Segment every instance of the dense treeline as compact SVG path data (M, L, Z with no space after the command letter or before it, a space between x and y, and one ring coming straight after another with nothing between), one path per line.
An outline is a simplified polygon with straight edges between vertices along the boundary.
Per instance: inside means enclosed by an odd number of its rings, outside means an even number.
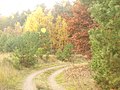
M16 12L16 13L10 16L0 16L0 30L5 30L3 29L8 28L8 26L12 28L14 28L14 26L17 22L21 23L19 24L23 26L27 17L31 12L30 10L26 10L28 11L24 11L21 13Z
M58 55L58 58L61 54L62 56L62 58L60 58L61 60L66 59L66 58L69 53L69 52L71 49L68 51L67 51L66 55L62 55L63 49L65 53L67 49L64 50L64 48L67 44L69 49L68 35L67 28L67 24L65 20L61 16L57 15L57 17L54 17L50 11L46 12L47 10L43 7L38 6L35 10L26 15L27 16L23 19L22 17L16 19L15 16L16 14L12 16L14 17L11 22L15 24L9 25L5 24L5 28L3 28L0 34L0 41L1 39L0 48L1 46L0 51L5 52L12 52L14 53L12 57L14 59L11 61L16 68L20 68L22 66L29 67L37 63L36 58L44 54L54 54L59 52L60 49L61 53L55 55ZM18 19L19 19L26 21L21 23ZM13 21L16 20L16 22Z

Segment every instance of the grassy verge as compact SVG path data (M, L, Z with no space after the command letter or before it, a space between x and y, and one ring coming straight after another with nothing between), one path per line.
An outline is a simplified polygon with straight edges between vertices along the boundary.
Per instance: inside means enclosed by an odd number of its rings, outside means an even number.
M22 89L21 86L22 88L22 83L25 77L31 72L32 72L33 69L29 68L31 69L27 69L27 68L22 70L18 70L13 67L13 64L12 66L8 59L10 55L10 53L4 53L0 54L1 59L0 57L0 90L21 90Z
M0 54L0 90L14 90L18 87L16 87L17 80L18 82L20 78L17 77L19 77L18 74L19 72L13 67L8 63L6 58L9 57L10 54L8 53L4 53L6 54Z
M55 66L62 64L64 63L61 62L57 62L59 61L54 62L44 63L39 63L33 67L29 68L25 68L21 70L18 70L13 67L9 62L8 59L10 55L10 53L1 53L0 56L0 90L22 90L22 88L23 82L28 75L38 70L39 70L50 67Z

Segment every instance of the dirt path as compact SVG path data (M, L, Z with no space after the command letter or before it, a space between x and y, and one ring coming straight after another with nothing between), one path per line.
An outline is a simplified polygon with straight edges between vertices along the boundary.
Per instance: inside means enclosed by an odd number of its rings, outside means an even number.
M64 68L59 70L58 70L54 72L51 76L48 77L48 83L52 90L65 90L64 87L63 87L58 84L57 83L55 79L57 75L58 75L66 69L68 68Z
M34 84L33 80L36 76L45 72L49 70L56 69L54 68L59 68L64 66L66 65L62 65L60 66L56 66L49 68L38 71L28 76L24 82L23 86L23 90L37 90L35 83ZM54 88L54 90L55 90L55 89ZM62 89L61 88L61 90L62 90Z

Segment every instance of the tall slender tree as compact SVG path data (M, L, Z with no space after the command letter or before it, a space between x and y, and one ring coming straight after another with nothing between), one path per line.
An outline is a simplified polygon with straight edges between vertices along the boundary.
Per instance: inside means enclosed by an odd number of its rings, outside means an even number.
M61 49L61 51L68 42L68 35L67 28L67 24L65 20L66 19L64 19L60 16L58 16L56 20L56 23L54 23L54 27L52 31L51 32L51 38L52 44L52 48L55 50Z

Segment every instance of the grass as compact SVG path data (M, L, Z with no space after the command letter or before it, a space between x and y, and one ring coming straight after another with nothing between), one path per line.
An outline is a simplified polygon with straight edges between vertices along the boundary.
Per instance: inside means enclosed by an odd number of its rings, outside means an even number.
M13 67L6 61L7 59L5 58L9 57L10 54L6 53L7 54L0 54L0 58L1 56L0 61L0 90L15 90L16 86L16 84L18 80L19 79L17 75L18 75L18 71Z
M58 62L57 60L53 62L45 63L39 63L33 67L29 68L25 68L21 70L18 70L13 67L9 62L8 60L10 55L10 53L0 53L0 90L22 90L22 87L24 79L30 74L38 70L39 70L50 67L55 66L62 64L63 64L62 62ZM49 71L48 73L50 73Z
M18 70L13 67L9 61L9 57L11 53L0 53L0 90L21 90L22 88L22 83L24 79L27 75L27 73L28 75L30 71L31 73L31 69Z

